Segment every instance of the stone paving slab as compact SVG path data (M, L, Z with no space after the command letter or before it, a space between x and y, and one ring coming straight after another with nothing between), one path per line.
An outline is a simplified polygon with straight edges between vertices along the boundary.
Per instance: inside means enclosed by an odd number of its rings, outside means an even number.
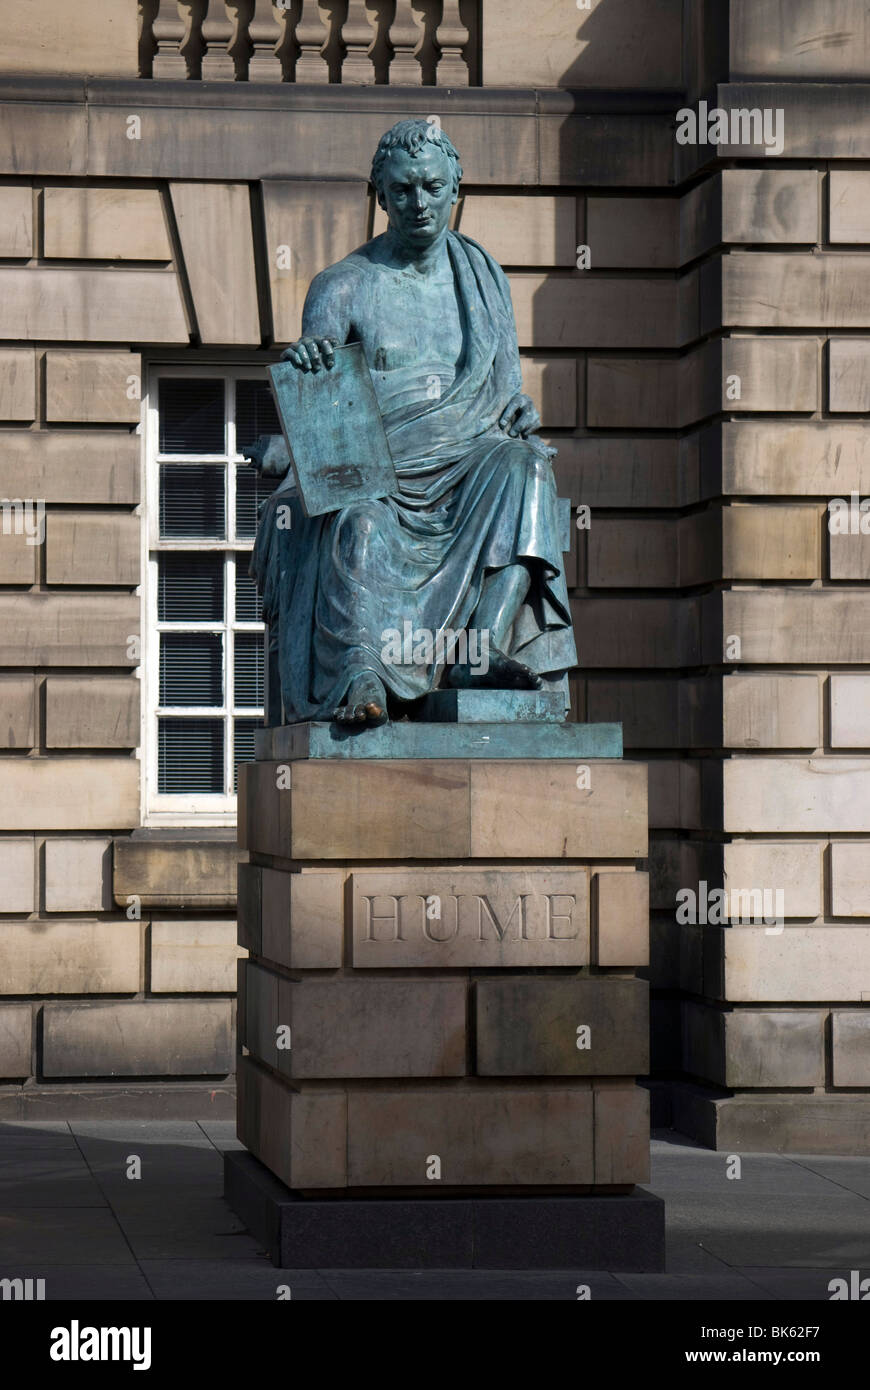
M107 1207L107 1201L83 1157L76 1153L50 1151L52 1156L44 1157L45 1149L38 1149L12 1157L4 1156L4 1147L0 1140L0 1210L10 1207Z
M473 1270L467 1271L347 1271L323 1270L322 1275L327 1284L341 1300L394 1301L578 1301L578 1287L589 1289L592 1300L634 1301L638 1295L612 1275L600 1272L568 1271L549 1272L545 1271L526 1272Z
M291 1301L320 1299L333 1302L339 1296L331 1290L324 1276L316 1270L295 1271L276 1268L262 1255L240 1256L234 1260L158 1259L145 1258L140 1261L142 1270L157 1299L177 1301L204 1300L236 1300L277 1301L279 1287L289 1286Z
M712 1152L667 1131L654 1138L652 1177L646 1189L665 1198L668 1227L667 1273L647 1275L573 1271L299 1271L275 1269L222 1199L222 1151L239 1148L233 1121L0 1121L0 1277L45 1278L47 1300L277 1300L280 1285L290 1286L291 1299L393 1301L577 1301L579 1286L588 1286L593 1300L828 1300L830 1279L857 1270L870 1277L870 1158L744 1154L740 1179L725 1178L727 1155ZM127 1179L125 1161L132 1152L142 1157L142 1180Z

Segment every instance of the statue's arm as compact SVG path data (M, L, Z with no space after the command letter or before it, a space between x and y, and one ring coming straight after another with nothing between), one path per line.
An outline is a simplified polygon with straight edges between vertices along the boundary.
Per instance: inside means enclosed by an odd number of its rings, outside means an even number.
M317 371L331 368L334 362L333 347L352 339L351 309L352 281L350 273L339 264L315 276L310 286L303 309L301 338L288 346L282 354L282 360L288 360L301 371ZM291 464L283 435L263 435L245 450L245 455L264 476L283 478L287 475Z

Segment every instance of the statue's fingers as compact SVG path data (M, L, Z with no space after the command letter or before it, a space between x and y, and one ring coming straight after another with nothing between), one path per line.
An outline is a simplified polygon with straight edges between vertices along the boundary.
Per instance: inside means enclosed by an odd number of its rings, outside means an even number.
M315 372L319 371L322 365L320 350L319 345L316 339L311 339L306 341L306 347L313 371Z
M335 359L334 352L334 344L328 339L323 339L321 343L322 354L325 365L329 370L334 364Z
M296 363L303 371L307 371L311 369L311 363L307 349L303 343L299 343L296 347Z

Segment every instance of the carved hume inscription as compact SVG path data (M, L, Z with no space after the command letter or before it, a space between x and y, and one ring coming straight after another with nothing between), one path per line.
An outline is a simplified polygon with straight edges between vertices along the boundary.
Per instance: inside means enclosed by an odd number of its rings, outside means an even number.
M406 870L352 873L353 967L385 967L582 966L589 962L588 874L584 867L570 870L545 866L522 870Z

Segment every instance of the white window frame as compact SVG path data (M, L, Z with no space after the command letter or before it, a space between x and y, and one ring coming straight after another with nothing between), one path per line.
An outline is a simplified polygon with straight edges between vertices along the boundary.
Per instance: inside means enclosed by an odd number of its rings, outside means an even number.
M234 826L237 816L237 796L232 789L234 762L233 732L236 719L263 719L263 708L236 707L234 696L234 642L236 633L263 633L263 623L235 621L236 555L253 551L253 539L235 539L235 464L246 466L244 457L236 451L235 382L247 379L264 383L266 364L278 359L275 353L256 365L206 359L194 363L152 362L147 369L145 399L143 403L146 521L143 527L142 646L142 700L141 704L142 796L142 826ZM159 454L159 379L163 377L220 378L224 381L225 452L220 454ZM226 540L189 539L167 540L160 537L159 485L161 462L199 465L212 463L224 465ZM159 793L158 727L160 717L221 719L223 726L224 764L224 793ZM159 705L160 632L213 632L223 634L223 705L219 707L164 707ZM170 552L221 553L224 557L224 620L195 624L158 621L158 554Z

